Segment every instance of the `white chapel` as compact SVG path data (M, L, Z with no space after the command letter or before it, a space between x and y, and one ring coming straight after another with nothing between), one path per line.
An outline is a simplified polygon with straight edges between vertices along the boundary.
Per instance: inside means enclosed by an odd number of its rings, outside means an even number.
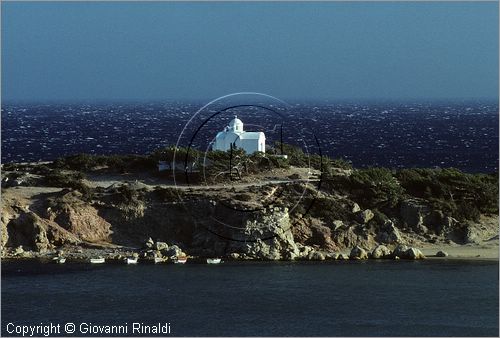
M231 146L242 149L249 154L256 152L261 152L265 153L265 134L262 132L246 132L243 128L243 122L235 116L233 120L230 121L229 125L224 128L224 130L218 133L211 149L216 150L226 151L231 149Z

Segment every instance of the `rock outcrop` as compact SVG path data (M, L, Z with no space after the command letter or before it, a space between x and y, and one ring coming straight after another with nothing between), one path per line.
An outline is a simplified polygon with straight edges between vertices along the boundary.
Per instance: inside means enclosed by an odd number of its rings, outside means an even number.
M83 241L92 242L110 242L112 233L111 224L102 218L98 213L97 209L85 202L81 200L81 194L74 192L69 192L54 200L51 206L47 207L46 212L46 216L49 220L54 222L70 232Z
M367 209L357 214L357 218L360 223L365 224L369 222L374 216L374 213L369 209Z
M392 254L393 257L397 257L403 259L408 259L412 260L423 259L425 258L425 255L418 249L412 247L408 247L404 245L398 245L394 250Z
M291 229L290 219L287 208L280 209L276 208L269 212L263 212L259 214L253 219L246 222L243 232L249 240L245 243L237 242L230 242L227 250L231 252L241 252L246 256L253 259L274 260L286 259L287 260L292 260L300 257L300 252L299 248L295 242Z
M425 201L416 199L409 199L402 202L400 212L403 223L411 228L418 233L424 233L428 231L425 222L426 218L430 215L431 210Z
M41 218L33 212L23 212L17 218L10 221L7 225L7 230L9 234L8 245L13 247L22 246L39 252L43 252L65 244L77 244L81 242L74 234L61 227L56 223L46 219Z
M358 246L355 246L351 251L349 257L351 259L355 260L359 260L368 259L368 252L364 249Z
M418 249L414 248L409 248L405 253L404 257L403 258L416 260L419 259L425 259L425 255Z
M436 257L447 257L449 256L447 252L441 250L436 253Z
M378 259L386 258L390 258L392 253L385 245L379 245L372 251L371 258Z
M290 191L285 191L274 205L250 212L261 191L256 188L246 190L251 200L234 200L234 190L186 190L181 201L177 192L160 187L153 189L149 185L138 182L126 183L95 189L83 194L74 189L66 188L20 186L4 189L8 197L2 196L1 235L1 254L17 252L17 257L44 252L53 252L66 246L79 246L85 250L97 247L112 247L133 248L147 258L158 257L166 258L186 254L203 257L223 257L231 259L289 260L300 259L317 260L350 258L339 253L352 248L350 257L356 259L397 257L403 259L421 259L425 256L416 248L425 242L443 244L452 241L459 244L481 244L498 235L497 218L489 216L489 222L460 222L438 210L433 210L429 201L417 198L407 199L397 206L372 211L362 204L362 209L350 196L335 192L307 191L303 200L314 202L316 194L320 194L322 201L307 210L308 202L296 209L286 209ZM278 193L284 186L269 188L269 190ZM396 246L392 254L389 248Z
M404 245L399 245L397 246L396 246L392 253L392 256L395 257L403 258L404 257L406 252L409 248L408 246Z
M387 220L381 228L380 232L378 234L376 239L381 243L390 244L398 244L403 243L403 240L401 235L398 229L397 228L391 220Z

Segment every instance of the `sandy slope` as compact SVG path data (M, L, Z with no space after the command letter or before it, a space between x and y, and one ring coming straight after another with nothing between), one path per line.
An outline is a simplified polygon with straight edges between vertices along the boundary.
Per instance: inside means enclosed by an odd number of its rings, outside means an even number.
M463 259L492 259L499 260L499 243L497 239L488 244L470 245L451 245L445 246L441 245L437 246L433 245L426 245L421 248L421 250L427 257L431 257L441 250L446 252L450 255L446 258Z

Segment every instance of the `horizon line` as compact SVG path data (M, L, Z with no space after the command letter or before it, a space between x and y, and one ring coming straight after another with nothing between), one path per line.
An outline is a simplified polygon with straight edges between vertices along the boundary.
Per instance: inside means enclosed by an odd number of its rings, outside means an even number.
M63 104L76 103L118 103L122 102L127 103L152 103L173 102L177 101L186 102L196 102L213 100L213 97L201 97L195 98L177 97L168 97L164 98L78 98L56 99L36 99L18 98L0 99L0 104L41 104L50 103L55 104L59 103ZM413 97L391 98L377 98L361 97L357 98L313 97L294 98L288 97L279 98L294 103L315 101L320 102L382 102L380 101L388 102L449 102L458 101L462 102L467 101L494 101L499 104L500 97Z

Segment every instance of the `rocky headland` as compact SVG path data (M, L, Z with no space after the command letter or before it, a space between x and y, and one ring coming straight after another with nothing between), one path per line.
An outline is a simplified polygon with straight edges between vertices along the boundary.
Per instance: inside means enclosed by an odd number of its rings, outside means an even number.
M238 171L238 179L208 171L205 181L173 182L172 173L158 173L155 166L158 159L138 156L113 157L113 161L84 156L43 163L4 164L2 170L1 256L5 259L48 258L59 256L80 260L101 256L111 260L135 256L142 260L163 258L167 261L185 253L192 258L221 257L227 260L286 260L419 259L427 257L498 258L498 175L466 174L453 169L412 169L396 171L381 168L355 169L342 162L328 160L321 163L321 168L305 168L292 160L284 162L247 158Z

